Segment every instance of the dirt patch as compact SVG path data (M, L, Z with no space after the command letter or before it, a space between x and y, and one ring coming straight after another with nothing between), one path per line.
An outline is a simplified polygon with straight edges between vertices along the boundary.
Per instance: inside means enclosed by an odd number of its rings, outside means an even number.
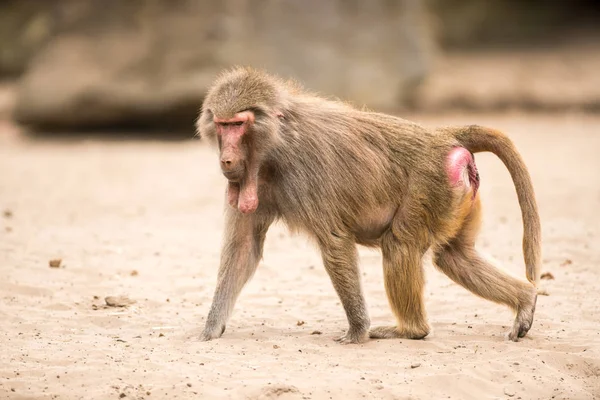
M543 272L551 271L555 279L541 281L549 296L539 297L536 318L529 335L517 344L504 339L513 319L511 311L475 297L426 264L426 305L434 332L425 340L371 340L364 344L343 346L332 341L346 329L346 318L315 249L301 237L291 235L281 225L274 226L267 237L264 260L239 299L232 318L221 340L198 342L215 286L223 219L222 204L225 181L219 173L215 153L201 141L33 140L0 129L0 210L12 210L11 218L0 218L0 359L0 398L119 399L266 398L318 399L339 398L554 398L591 399L600 392L600 311L596 294L600 276L599 218L600 194L600 117L571 114L533 116L511 115L408 116L427 125L476 123L495 127L511 134L531 170L543 224L544 253ZM521 250L521 222L516 196L508 172L493 155L477 154L485 219L478 247L495 257L506 270L524 278ZM384 291L379 252L360 249L365 293L374 326L393 322ZM137 303L127 307L100 307L105 295L125 293ZM48 260L61 257L67 268L48 269Z

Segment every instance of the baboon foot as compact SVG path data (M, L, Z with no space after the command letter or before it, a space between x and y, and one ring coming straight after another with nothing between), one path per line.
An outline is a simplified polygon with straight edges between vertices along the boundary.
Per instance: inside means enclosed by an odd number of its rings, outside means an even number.
M384 326L376 327L370 330L369 333L370 338L377 339L403 338L410 339L416 339L416 340L425 338L429 334L430 330L429 326L425 324L425 326L418 328L410 330L405 328L403 329L393 326Z
M367 329L352 329L352 328L347 331L345 335L335 339L336 342L343 344L356 344L363 343L367 341L369 337Z
M531 327L533 322L537 299L537 293L534 287L533 291L532 300L526 304L522 305L517 311L517 314L512 328L508 335L509 340L516 342L527 334Z
M221 337L225 330L225 325L220 326L218 325L207 324L204 329L203 333L200 336L200 340L203 341L208 341Z

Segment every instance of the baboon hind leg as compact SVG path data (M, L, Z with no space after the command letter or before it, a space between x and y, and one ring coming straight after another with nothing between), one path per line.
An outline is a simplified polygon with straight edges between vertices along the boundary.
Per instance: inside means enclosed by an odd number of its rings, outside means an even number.
M512 328L508 335L510 340L515 341L526 335L532 325L537 296L536 289L531 283L514 278L495 267L480 254L474 247L475 241L480 225L481 206L479 196L477 196L471 209L457 235L448 244L435 248L433 260L435 265L455 282L461 285L473 293L481 297L494 302L507 305L516 312L516 317Z
M407 240L401 242L391 231L386 233L382 240L383 269L386 292L390 306L397 320L397 326L382 326L371 329L369 336L376 339L395 338L421 339L428 335L430 330L427 320L423 298L424 282L424 276L422 260L426 247ZM406 235L408 239L412 235Z

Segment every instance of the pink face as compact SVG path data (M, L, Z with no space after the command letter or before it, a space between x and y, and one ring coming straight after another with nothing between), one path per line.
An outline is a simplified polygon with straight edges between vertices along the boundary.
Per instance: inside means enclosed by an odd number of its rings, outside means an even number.
M227 179L232 182L238 182L243 178L247 164L247 150L243 143L243 137L247 134L250 127L254 122L254 113L250 111L244 111L236 114L232 118L228 119L213 118L215 125L220 148L220 164L222 172Z

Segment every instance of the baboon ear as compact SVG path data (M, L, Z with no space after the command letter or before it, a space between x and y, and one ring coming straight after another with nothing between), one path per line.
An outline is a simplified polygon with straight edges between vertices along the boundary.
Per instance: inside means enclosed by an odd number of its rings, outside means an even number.
M196 137L201 138L207 136L211 136L211 130L214 130L213 117L212 111L210 109L206 109L201 111L199 116L196 121L195 125L196 131Z
M195 122L195 137L200 138L202 138L201 125L201 115L199 115Z

